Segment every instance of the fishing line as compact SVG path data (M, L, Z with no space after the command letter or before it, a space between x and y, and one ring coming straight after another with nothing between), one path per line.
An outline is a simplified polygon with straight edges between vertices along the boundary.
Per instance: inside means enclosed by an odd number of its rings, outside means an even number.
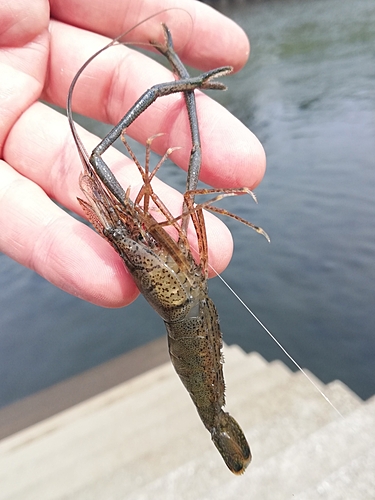
M217 271L209 264L209 266L215 273L224 284L236 298L246 310L257 322L263 329L282 351L320 394L326 401L335 411L341 418L344 418L342 414L324 393L313 380L303 368L299 365L289 353L282 345L262 322L255 314L240 297L235 291Z

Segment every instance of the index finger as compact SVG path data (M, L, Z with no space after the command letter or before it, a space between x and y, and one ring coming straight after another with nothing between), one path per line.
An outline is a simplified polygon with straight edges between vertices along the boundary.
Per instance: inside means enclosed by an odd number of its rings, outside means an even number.
M79 2L72 0L50 0L51 12L52 17L62 22L113 38L153 15L163 11L163 15L159 18L168 25L174 32L174 41L184 62L202 70L207 70L217 66L230 65L237 71L243 67L247 60L250 52L250 45L246 34L236 23L207 5L197 1L185 0L151 0L135 3L116 0L83 0ZM129 34L128 40L148 43L150 39L150 23L142 23L137 30Z
M145 91L156 84L175 80L173 75L164 67L142 54L123 46L117 46L103 53L89 64L80 77L73 94L73 111L106 123L116 124ZM246 187L253 188L261 181L265 168L265 158L263 148L253 134L240 122L224 108L204 94L197 92L196 97L202 148L202 157L201 180L215 187ZM47 84L44 90L44 99L64 107L70 83L80 66L94 53L105 46L108 40L102 36L52 20L50 29L51 35L51 53ZM127 133L143 145L149 137L158 133L164 133L164 140L157 141L155 151L162 155L168 147L182 147L170 157L175 163L186 170L188 165L191 146L190 132L184 97L178 93L160 98L148 109L127 129ZM163 33L159 24L158 29Z

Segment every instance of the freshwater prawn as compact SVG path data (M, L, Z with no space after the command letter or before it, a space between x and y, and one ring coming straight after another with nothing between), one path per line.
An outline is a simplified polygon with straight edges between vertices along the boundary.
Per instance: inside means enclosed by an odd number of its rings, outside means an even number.
M239 194L252 194L249 189L200 190L196 189L201 160L198 124L195 109L194 89L199 88L225 89L224 85L212 79L229 73L232 69L227 67L215 69L194 78L190 77L174 50L171 34L164 24L165 45L153 44L171 63L180 80L156 85L147 91L93 151L89 157L80 139L72 119L72 93L78 78L89 62L104 49L92 56L79 71L73 81L69 90L67 107L70 126L83 166L83 172L80 176L80 187L86 199L77 199L87 217L99 234L109 242L121 257L142 294L164 321L167 329L169 350L172 364L191 397L202 421L229 469L236 474L242 474L251 461L251 452L245 436L235 419L223 409L225 402L225 386L223 373L222 336L216 307L208 295L207 279L208 275L208 250L203 208L223 213L243 222L268 238L262 229L224 210L210 206L214 202L224 197ZM145 165L144 170L127 143L125 135L126 128L157 98L175 92L184 92L188 111L193 145L189 165L187 187L181 216L173 217L166 206L153 191L151 180L164 161L172 153L173 147L168 150L151 173L149 168L150 148L155 136L147 140ZM129 189L124 190L102 158L102 153L120 136L142 177L143 184L134 202L130 198ZM195 262L187 237L187 227L191 219L197 235L200 262ZM197 194L216 193L215 197L207 202L195 205L194 200ZM166 219L158 223L149 210L151 200ZM178 235L177 241L165 230L166 225L174 227ZM109 45L118 42L119 38Z

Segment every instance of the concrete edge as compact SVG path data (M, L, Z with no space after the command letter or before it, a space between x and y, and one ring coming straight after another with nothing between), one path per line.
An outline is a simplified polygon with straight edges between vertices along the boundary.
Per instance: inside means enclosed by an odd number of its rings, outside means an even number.
M166 338L162 337L154 341L108 361L100 365L45 389L13 403L0 409L0 440L56 414L145 372L169 361L169 357Z

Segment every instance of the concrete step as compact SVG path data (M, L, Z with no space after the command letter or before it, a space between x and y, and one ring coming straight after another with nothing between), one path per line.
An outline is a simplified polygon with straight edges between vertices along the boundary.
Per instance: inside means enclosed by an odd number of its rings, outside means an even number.
M303 489L301 499L311 500L320 498L322 485L329 491L335 487L341 494L331 498L344 499L369 500L373 498L375 493L372 464L375 437L373 432L375 421L373 405L364 405L345 417L337 419L303 439L292 443L289 447L261 462L251 464L245 475L237 477L226 475L210 457L211 453L207 453L198 460L188 462L182 466L171 471L167 476L159 478L126 497L130 500L148 500L156 498L189 500L198 499L204 500L217 499L251 498L253 500L281 500L299 498L298 494ZM352 474L356 475L361 463L367 468L361 471L362 482L359 486L355 480L346 478L345 474L352 461L356 467ZM348 481L351 494L342 494ZM359 432L363 437L352 446ZM324 498L331 500L329 494ZM365 491L364 497L360 491Z
M261 461L285 448L297 439L300 439L333 420L339 418L338 413L326 402L322 396L301 373L295 373L291 377L284 379L273 368L271 362L269 372L261 383L264 390L253 397L251 391L247 389L236 393L234 398L231 396L230 407L234 415L241 415L241 424L250 442L254 457L253 462ZM354 410L361 404L361 400L345 386L339 382L325 387L309 374L341 413L346 414ZM279 383L266 390L264 381L274 376ZM233 393L235 388L231 388Z
M228 345L224 344L223 350L224 364L228 363L232 366L233 365L234 367L237 363L240 364L244 361L249 362L255 370L258 370L267 366L268 366L268 362L257 352L246 353L242 348L237 345Z
M121 459L115 461L116 467L127 466L130 471L134 469L135 475L129 473L130 483L137 475L135 471L145 469L144 455L149 454L149 440L153 435L152 446L155 453L148 458L152 461L156 453L168 457L163 448L176 441L182 451L186 447L190 450L200 451L199 443L206 443L211 446L208 433L204 429L188 396L169 363L151 371L78 406L29 429L10 439L2 441L1 454L19 449L20 453L10 453L7 457L7 467L0 471L0 479L4 492L7 484L19 490L20 496L24 495L30 484L43 485L45 479L54 484L58 484L58 477L69 473L69 468L74 469L74 463L85 464L91 457L90 468L85 475L82 469L80 475L73 480L65 482L69 490L79 488L92 481L92 469L97 461L97 471L94 476L105 474L108 467L112 468L111 462L112 452L122 442L124 449L132 451L121 455ZM247 361L246 367L248 373L255 372L268 364L258 355L248 358L240 348L229 349L227 366L237 368L239 358ZM146 468L151 475L146 474L143 480L152 480L166 465L161 459L159 467ZM187 446L186 439L190 434L195 436L196 446ZM180 422L172 431L166 423L170 420ZM25 442L32 442L36 445L25 448ZM186 459L185 454L181 453L182 462ZM55 453L50 456L52 445ZM18 479L21 470L22 482ZM30 467L31 456L34 466Z
M356 471L360 463L369 464L374 459L366 444L373 445L371 439L365 438L364 443L353 446L353 432L346 428L357 424L359 434L365 436L374 423L374 407L370 404L365 404L342 384L336 381L326 387L309 374L346 418L340 418L301 373L293 373L280 362L268 363L256 353L246 355L241 349L233 346L225 348L228 408L243 428L251 444L254 459L245 475L237 478L228 471L205 430L188 395L175 373L170 363L163 365L0 442L0 500L49 499L141 499L240 498L265 499L290 498L290 494L313 495L325 485L326 476L331 479L333 487L340 488L336 474L351 462Z
M249 469L250 473L253 466L280 450L284 449L296 440L304 437L326 423L338 418L337 414L311 385L301 373L293 374L294 380L287 379L284 386L275 384L275 391L270 390L265 392L255 403L246 390L236 394L247 406L240 408L236 406L236 397L231 399L234 415L241 413L241 423L250 441L255 457L252 465ZM223 480L223 475L220 465L221 458L217 455L216 450L207 448L205 453L198 458L178 469L174 469L166 478L159 478L150 487L150 495L156 485L160 485L161 490L155 489L154 494L159 493L165 488L165 484L171 485L171 497L172 499L184 484L187 488L190 481L194 480L197 485L203 485L209 483L212 489L216 485L220 490ZM358 407L361 400L341 383L335 383L325 390L332 401L344 412L348 412ZM280 381L280 375L275 369L279 367L278 363L270 363L268 376L274 374L276 381ZM134 493L134 498L142 498L145 490L141 488ZM195 498L199 498L206 493L198 489L194 489ZM191 475L186 475L186 467L191 470ZM309 375L317 384L318 382L310 373Z
M204 462L209 459L213 464L216 473L221 477L223 472L228 473L221 458L211 442L208 434L199 420L187 394L183 392L179 397L178 406L180 410L173 422L173 427L164 435L161 446L154 443L149 453L150 461L155 460L158 464L157 473L152 480L149 473L144 471L143 464L133 461L130 469L138 471L137 477L140 485L135 485L134 481L129 480L129 476L124 477L124 470L120 467L111 474L110 480L106 481L106 487L100 480L93 486L93 491L102 491L106 495L110 493L111 497L116 498L115 492L119 491L118 486L126 481L128 496L133 490L134 498L140 495L145 485L151 483L175 468L180 467L185 471L185 463L194 462L202 456ZM291 376L291 372L281 363L275 363L268 366L267 371L259 370L255 374L261 383L255 383L251 386L255 394L261 392L268 383L268 387L276 386ZM231 395L230 400L231 413L238 417L242 426L243 415L238 414L235 402L240 390L247 390L242 382L241 386L237 386ZM74 499L90 498L90 494L86 491L74 492ZM243 379L247 381L247 363L243 363L242 370ZM227 358L228 371L229 375L233 374L230 360ZM188 406L181 408L181 399L186 399ZM227 393L230 394L230 388Z
M286 449L258 465L255 464L249 475L249 483L231 481L216 490L211 491L209 496L203 497L220 499L235 498L244 498L247 494L250 498L269 500L283 500L287 498L294 498L302 491L310 490L311 494L310 499L320 498L316 493L320 485L326 483L331 475L336 476L338 470L347 467L350 461L361 461L361 457L370 453L371 458L375 443L375 401L361 406L344 418L336 419L305 438L294 443ZM351 482L352 495L346 494L340 498L361 500L359 493L361 489L371 493L365 500L375 499L375 491L373 487L373 469L367 469L363 474L363 479L368 478L366 484L357 485L356 480ZM341 490L345 490L345 482L336 477L337 481L335 487Z
M15 487L22 498L32 483L38 491L45 481L59 484L59 478L69 475L69 468L74 469L75 464L84 464L90 461L90 467L85 471L84 465L80 470L80 474L61 485L57 491L67 487L69 491L79 489L92 481L92 471L96 477L107 474L108 469L126 467L129 471L134 469L134 474L128 474L130 488L138 470L145 470L142 481L151 480L168 467L164 460L158 460L157 455L168 458L165 449L176 447L182 451L179 455L182 464L186 458L185 448L200 453L200 442L212 447L207 431L203 428L189 397L175 373L170 362L128 382L29 429L3 441L0 447L0 457L8 452L6 470L0 471L0 479L3 489ZM259 355L247 356L241 349L231 348L227 354L227 367L229 371L237 369L239 359L246 362L242 373L254 374L268 365ZM112 463L113 449L121 449L121 442L125 452ZM145 455L150 463L154 460L159 466L146 467ZM171 453L170 458L175 464L179 454ZM195 447L191 442L190 435L194 436ZM154 452L150 454L150 438ZM17 478L22 470L22 482ZM29 442L35 443L27 447L23 446ZM21 453L11 453L18 448ZM29 467L32 456L33 468ZM169 421L178 425L168 425ZM54 451L51 457L51 446Z
M313 486L295 496L293 500L314 500L318 498L322 500L340 500L344 499L369 500L375 498L375 446L353 459L349 459L347 463L334 471L319 482Z
M163 337L150 342L145 346L141 346L131 351L118 356L100 365L62 381L52 386L37 392L0 409L0 440L46 419L108 390L149 371L169 361L169 356L167 350L167 339Z

